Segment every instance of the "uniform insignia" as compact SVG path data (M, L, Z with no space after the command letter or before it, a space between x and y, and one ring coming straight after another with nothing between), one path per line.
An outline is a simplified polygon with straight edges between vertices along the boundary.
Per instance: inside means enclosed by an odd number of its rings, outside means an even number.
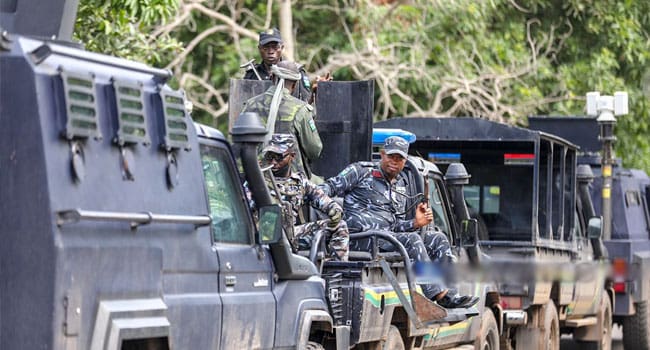
M372 172L372 176L376 178L381 178L383 177L381 172L378 170L373 170Z
M302 78L303 84L305 87L305 88L309 90L311 87L311 83L307 76L303 75Z
M406 192L406 187L404 186L396 186L395 189L395 191L400 193L405 194Z
M312 132L316 131L316 127L315 123L312 118L312 120L308 120L310 121L308 123L310 128Z

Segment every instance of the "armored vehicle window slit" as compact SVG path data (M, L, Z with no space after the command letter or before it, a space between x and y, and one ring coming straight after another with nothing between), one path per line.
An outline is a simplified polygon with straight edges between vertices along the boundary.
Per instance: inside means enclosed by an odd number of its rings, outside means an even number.
M553 234L551 238L556 240L560 239L563 231L564 208L563 196L564 198L565 179L564 170L565 172L564 161L565 151L562 146L557 144L553 146L553 151L552 155L553 161L553 166L552 181L553 189L552 193L555 194L552 198L552 229Z
M101 139L101 133L99 129L97 101L94 77L90 74L72 73L61 70L59 73L63 97L65 102L63 118L63 135L67 140L78 139L84 139L90 137Z
M430 201L432 209L434 216L434 225L439 228L449 237L451 237L451 232L449 228L450 227L447 218L446 212L440 191L440 183L433 178L429 178L429 193Z
M539 173L539 183L538 187L539 195L538 218L539 234L540 238L550 238L550 215L548 215L550 209L549 204L551 203L552 193L549 189L552 188L549 186L552 177L551 154L549 144L546 142L542 142L540 146Z
M575 223L574 217L576 209L574 206L576 193L573 190L575 187L576 156L574 152L567 149L563 148L566 154L564 158L565 161L564 192L564 228L563 237L565 241L570 241L573 237L572 233L574 229Z
M144 107L143 93L141 85L131 83L114 81L113 84L117 114L117 118L115 118L115 123L117 127L115 133L114 141L121 146L128 144L134 144L141 143L148 146L150 142L146 126L146 115Z
M246 205L239 180L231 175L237 173L225 150L207 145L200 145L205 185L207 193L209 209L212 220L212 234L214 242L224 243L251 244L252 229L246 213Z

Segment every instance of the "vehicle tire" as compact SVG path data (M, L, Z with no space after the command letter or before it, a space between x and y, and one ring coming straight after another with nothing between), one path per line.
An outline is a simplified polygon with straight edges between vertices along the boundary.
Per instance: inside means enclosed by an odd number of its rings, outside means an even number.
M309 341L306 346L305 349L308 350L325 350L325 347L322 345L318 343L311 341Z
M543 333L540 346L540 350L559 350L560 346L560 336L559 319L556 307L553 300L549 300L542 310L540 311L544 313L544 326Z
M601 299L601 303L598 315L597 314L598 323L602 329L600 341L578 341L579 348L582 350L612 350L612 327L613 323L612 316L612 309L609 294L605 291L603 291L603 295Z
M647 299L646 301L635 303L635 308L636 312L634 315L624 318L623 325L623 343L625 349L646 350L650 350L650 310Z
M502 350L513 350L512 341L510 338L506 338L502 335L500 338L500 345L499 349Z
M405 346L399 330L395 325L391 325L386 339L381 348L383 350L405 350Z
M484 308L481 320L481 328L474 345L476 350L500 350L500 345L499 332L497 323L492 311L488 308Z

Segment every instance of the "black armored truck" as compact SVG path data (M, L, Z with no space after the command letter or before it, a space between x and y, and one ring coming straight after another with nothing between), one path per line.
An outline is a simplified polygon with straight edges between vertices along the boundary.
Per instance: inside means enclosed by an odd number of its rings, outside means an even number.
M603 194L608 194L611 205L610 237L604 239L612 266L614 297L614 322L623 326L623 342L626 349L650 350L650 179L644 171L636 169L628 169L622 166L620 159L614 160L610 175L612 179L609 191L603 191L603 185L601 128L596 117L582 116L565 117L553 116L530 116L529 121L529 128L556 134L580 146L577 162L587 177L592 176L594 180L580 192L593 197L594 211L595 215L603 215Z
M607 275L606 251L601 241L602 219L582 208L592 205L590 197L578 196L577 189L581 183L591 181L588 177L579 176L577 169L577 146L557 136L476 118L396 118L374 124L383 127L397 127L416 133L417 140L409 151L432 161L442 169L455 162L462 162L472 176L464 188L465 200L470 208L470 215L479 222L479 246L491 257L485 263L492 279L498 282L500 304L504 311L501 347L505 349L558 349L561 332L571 333L584 346L607 349L611 340L613 287Z
M74 1L55 1L43 3L2 2L0 51L0 236L0 349L198 349L295 348L309 324L330 320L323 284L311 262L286 250L273 219L277 207L260 208L260 217L270 219L257 230L246 204L230 146L219 132L200 126L195 128L187 112L184 94L165 85L171 73L129 61L85 51L68 40L74 18L66 18ZM247 150L256 130L244 127L235 136ZM255 170L256 158L249 168Z

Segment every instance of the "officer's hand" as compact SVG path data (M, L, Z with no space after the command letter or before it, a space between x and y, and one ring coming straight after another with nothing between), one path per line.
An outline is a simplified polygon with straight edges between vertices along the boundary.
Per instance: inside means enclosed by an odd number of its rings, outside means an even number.
M342 214L343 214L341 207L337 204L336 203L332 203L327 213L331 221L327 224L330 228L334 228L338 226L342 218Z
M433 214L431 210L426 203L420 203L417 207L414 223L415 228L419 228L427 225L433 221Z
M319 76L315 77L317 78L311 83L312 92L316 92L318 87L318 82L325 81L332 81L333 77L331 76L329 72L323 77Z

